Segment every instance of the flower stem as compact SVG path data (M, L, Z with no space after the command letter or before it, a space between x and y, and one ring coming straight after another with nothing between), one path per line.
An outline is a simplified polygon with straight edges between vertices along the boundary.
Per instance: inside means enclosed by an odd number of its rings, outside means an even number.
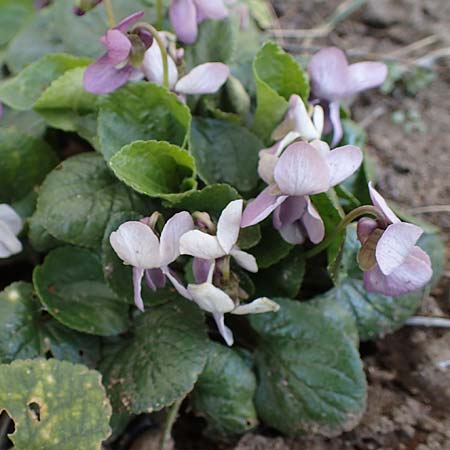
M157 24L158 28L162 28L163 24L163 0L157 0Z
M114 28L116 26L116 22L115 19L111 2L111 0L104 0L104 4L105 8L108 18L109 26L110 28Z
M148 30L152 35L160 49L162 58L163 66L163 82L165 87L169 90L169 75L168 54L165 45L158 32L156 28L149 24L144 22L138 22L133 28L133 30L140 28L144 28Z
M373 206L367 205L369 206L362 206L352 211L344 217L333 232L323 241L318 245L313 248L306 253L306 258L310 258L320 253L328 247L332 243L336 236L340 233L352 222L356 219L363 216L367 215L371 215L377 218L381 222L379 223L385 224L385 219L382 213L378 209Z
M184 400L185 396L176 401L170 408L165 422L162 436L160 441L159 450L166 450L167 445L170 441L173 426L176 421L178 414L181 405Z

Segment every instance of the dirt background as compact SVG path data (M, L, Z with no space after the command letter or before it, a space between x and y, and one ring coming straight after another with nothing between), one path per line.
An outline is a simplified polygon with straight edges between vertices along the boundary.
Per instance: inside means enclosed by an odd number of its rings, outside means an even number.
M335 45L355 56L354 60L369 60L379 55L412 68L424 63L433 69L435 80L415 95L408 95L401 83L388 95L373 90L358 97L353 107L355 119L364 125L369 137L367 150L379 165L379 188L386 197L442 227L448 239L450 235L450 56L450 0L370 0L352 15L340 23L325 37L284 39L284 46L294 54L305 55L324 45ZM353 431L332 440L317 438L290 441L262 430L244 436L236 446L217 446L196 437L193 430L183 430L181 423L175 431L177 450L450 450L450 331L407 327L379 341L361 345L369 384L368 409L360 425ZM352 3L336 0L282 0L272 3L280 19L280 29L311 29L322 25L340 5ZM439 315L450 315L450 265L447 263L447 273L440 285L424 302L421 312ZM423 214L419 208L446 204L439 212ZM187 442L186 433L192 437L193 444Z

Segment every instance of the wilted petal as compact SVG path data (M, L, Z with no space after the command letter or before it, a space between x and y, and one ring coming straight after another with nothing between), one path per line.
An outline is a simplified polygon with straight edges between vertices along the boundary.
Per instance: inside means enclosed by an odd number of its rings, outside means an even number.
M144 269L136 267L133 267L133 279L134 297L134 301L137 308L143 312L144 312L144 305L143 300L141 295L142 287L142 281L144 274Z
M192 267L194 278L197 284L205 283L208 279L208 275L210 271L212 263L213 265L215 261L198 258L194 258Z
M308 70L310 77L313 97L331 102L345 98L347 96L348 70L348 64L347 59L343 51L335 47L329 47L321 50L312 57L308 66Z
M340 183L352 175L360 166L363 160L363 156L361 151L357 146L347 145L346 146L340 147L333 150L326 155L326 159L330 170L330 186L332 187Z
M120 20L119 24L114 28L124 33L128 30L129 27L141 19L144 15L144 11L139 11L137 12L132 14L128 16L121 21Z
M229 254L231 249L237 242L240 230L240 225L242 217L243 200L237 200L230 202L222 212L217 225L217 238L221 246L227 255Z
M183 235L194 228L194 223L192 217L188 212L184 211L176 214L166 222L161 234L160 241L160 245L161 265L167 265L176 260L180 254L180 240Z
M94 94L106 94L114 91L125 84L126 84L133 72L133 66L127 65L121 69L116 69L115 66L110 64L108 55L106 54L86 68L83 81L85 90Z
M377 87L384 83L388 74L387 66L383 63L377 62L359 62L349 66L349 75L348 84L349 94L351 95L364 90Z
M276 196L270 194L271 186L270 186L265 189L252 201L245 208L242 216L241 227L244 228L254 225L262 221L266 218L282 203L286 200L287 196Z
M216 93L225 82L229 76L230 72L229 68L224 63L205 63L194 68L185 76L179 80L175 87L175 92L183 94L209 94Z
M149 226L137 221L131 221L123 224L117 230L110 235L110 243L117 254L126 264L136 267L144 269L156 268L160 267L160 260L159 243L158 239Z
M180 253L208 260L220 258L226 254L220 244L216 236L213 236L197 230L193 230L188 232L181 237L180 242Z
M194 0L197 7L197 16L199 20L209 19L216 20L220 20L226 18L228 15L228 11L224 4L223 0Z
M23 225L23 220L16 212L12 207L7 204L0 204L0 221L5 223L14 235L18 235L22 229Z
M234 303L230 297L223 291L210 283L205 283L201 284L192 284L188 285L188 291L194 301L204 310L211 313L226 313L232 311L234 308Z
M320 243L324 239L325 235L325 227L322 219L314 206L308 196L307 201L307 207L306 211L301 220L311 242L315 244Z
M296 142L288 147L280 157L274 172L274 177L279 188L286 195L299 196L326 192L330 187L329 183L330 175L328 166L326 160L318 153L314 147L304 142Z
M148 80L160 85L164 85L164 73L162 56L160 48L156 41L146 50L141 67L142 70ZM169 89L173 89L177 83L178 77L178 71L174 61L169 55L168 57Z
M237 264L246 270L250 272L254 273L258 272L258 266L256 260L256 258L252 255L239 249L239 248L235 247L235 248L231 250L231 256L236 260Z
M234 342L233 334L231 330L225 325L224 320L224 314L218 313L214 313L213 317L216 323L218 330L228 346L232 346Z
M333 137L331 146L334 147L340 142L343 136L343 130L340 115L340 105L338 101L330 103L329 108L329 116L333 129Z
M357 232L358 240L363 244L364 244L374 230L378 228L378 224L376 220L367 217L363 217L358 221L357 226Z
M388 222L393 223L397 223L401 221L387 204L383 197L374 189L371 182L369 182L369 191L370 195L373 205L381 211L386 218Z
M400 296L416 290L422 287L431 280L432 274L431 262L429 256L419 247L415 246L402 264L395 269L389 276L382 273L378 266L364 273L364 284L366 289L370 292L378 293L389 296Z
M198 32L197 21L197 9L193 0L172 0L169 12L171 23L179 40L186 44L191 44L196 41Z
M255 300L250 303L241 305L236 308L232 311L232 314L239 315L254 314L258 314L270 312L275 312L279 310L280 306L276 303L268 298L263 297Z
M132 47L131 43L127 36L120 31L115 29L110 29L112 30L108 30L104 40L101 41L105 44L108 50L108 60L110 64L115 65L119 64L126 60L127 60Z
M15 234L9 227L6 223L0 220L0 258L7 258L22 251L22 246L21 241L17 238Z
M382 273L388 275L392 273L398 267L403 264L423 232L421 228L412 224L400 222L389 226L384 232L378 242L376 249L376 259Z

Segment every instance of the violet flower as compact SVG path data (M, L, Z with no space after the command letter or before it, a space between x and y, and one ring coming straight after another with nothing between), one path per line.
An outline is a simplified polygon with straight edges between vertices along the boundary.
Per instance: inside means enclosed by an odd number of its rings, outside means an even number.
M6 204L0 204L0 258L7 258L22 251L22 243L17 237L22 229L23 225L23 222L21 218L12 207Z
M84 75L84 87L88 92L96 94L106 94L114 91L125 84L131 79L135 77L142 62L145 50L151 46L153 38L149 32L145 30L137 30L131 34L126 32L130 26L137 22L145 13L142 11L133 14L124 19L115 27L108 30L106 34L100 40L103 45L107 48L107 52L98 59L87 68Z
M369 183L369 190L373 205L377 208L384 218L383 222L369 218L359 219L357 228L358 238L362 245L358 258L360 266L364 271L364 285L367 291L389 296L400 296L421 288L430 281L433 273L429 256L419 247L415 245L423 232L421 228L412 224L402 222L389 207L384 199Z
M185 288L167 267L179 257L179 243L181 236L195 227L192 218L188 212L180 212L169 219L163 229L159 239L150 226L142 222L136 221L130 221L123 224L114 232L110 236L110 242L112 247L125 264L133 266L133 274L134 296L136 306L143 311L144 306L141 294L141 284L145 273L147 282L151 288L164 287L166 276L181 295L189 296Z
M241 226L248 227L259 223L275 211L273 223L287 242L294 244L302 244L307 236L314 244L322 241L324 237L324 226L319 214L312 204L309 196L326 192L334 186L340 183L355 172L362 162L362 151L357 147L349 145L337 148L331 151L326 143L321 141L305 142L296 142L290 145L285 150L283 141L271 149L267 149L273 153L264 160L260 160L259 174L270 185L260 193L257 198L249 203L244 211ZM290 134L284 139L289 142Z
M202 64L193 68L190 72L179 79L178 69L173 58L168 54L168 63L169 89L181 96L187 95L204 94L211 94L217 92L226 81L230 74L230 70L225 64L214 62ZM164 74L162 56L160 48L156 45L153 45L146 51L142 65L142 70L148 80L160 85L163 85Z
M198 32L198 24L207 19L220 20L228 16L228 11L224 4L223 0L172 0L169 12L171 22L176 34L180 41L186 44L192 44L197 40Z
M324 105L331 125L327 127L326 132L331 131L331 127L335 130L332 143L332 148L341 140L343 133L340 117L340 102L364 90L376 87L380 85L385 81L388 72L385 64L378 62L361 62L349 65L346 57L343 51L335 47L329 47L321 50L314 55L311 59L308 68L311 82L312 96L313 100L320 100Z

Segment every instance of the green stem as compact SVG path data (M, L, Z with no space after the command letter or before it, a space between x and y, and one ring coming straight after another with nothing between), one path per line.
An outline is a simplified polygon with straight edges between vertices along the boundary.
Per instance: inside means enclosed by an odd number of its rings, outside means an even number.
M362 206L352 211L344 217L333 232L323 241L321 243L310 250L305 254L306 258L310 258L317 255L327 248L334 240L336 236L340 233L352 222L356 219L363 216L367 215L371 215L377 218L380 223L385 224L385 219L382 213L378 209L373 206Z
M163 11L163 0L157 0L157 24L158 28L162 28L163 24L163 18L164 20Z
M169 79L168 58L168 54L165 45L158 32L153 26L147 23L143 22L138 22L133 28L133 30L140 28L144 28L148 30L152 34L160 49L162 58L163 66L163 82L165 87L169 90Z
M104 0L104 4L105 8L108 18L109 26L110 28L114 28L116 26L116 22L115 19L111 2L111 0Z
M171 438L172 429L177 418L179 410L183 401L185 397L183 397L176 401L170 408L165 422L162 436L160 441L159 450L165 450Z

